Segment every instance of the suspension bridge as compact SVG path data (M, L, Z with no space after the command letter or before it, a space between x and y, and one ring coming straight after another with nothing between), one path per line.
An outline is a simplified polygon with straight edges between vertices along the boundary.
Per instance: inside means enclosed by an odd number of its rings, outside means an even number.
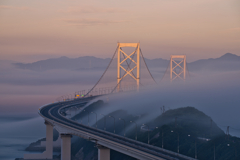
M188 78L191 78L187 66L186 55L171 55L169 63L166 67L164 74L159 82L156 80L150 71L140 47L140 43L118 43L117 47L107 67L100 78L96 83L91 89L78 91L73 94L68 94L57 98L57 101L62 101L77 98L107 94L115 93L119 92L128 91L139 91L140 88L145 86L157 84L164 81L174 82L172 81L184 81Z
M61 139L61 160L71 160L71 139L72 135L87 139L95 143L98 149L98 160L110 160L110 149L130 156L140 160L192 160L196 159L178 153L144 143L125 137L96 128L87 125L81 124L68 118L62 113L69 108L77 106L84 106L93 99L102 95L117 93L125 91L140 91L141 87L147 84L156 84L157 82L154 78L149 69L146 62L140 47L140 43L118 43L117 47L109 64L103 74L92 89L75 92L73 96L66 95L59 97L55 103L45 105L39 108L38 114L45 119L46 131L46 150L40 154L28 154L24 155L24 159L53 159L53 127L59 132ZM184 81L186 78L186 55L173 55L165 72L164 77L169 76L169 81L174 81L178 79ZM115 73L112 80L110 77L111 73ZM142 69L147 72L143 74ZM129 55L127 51L131 51Z

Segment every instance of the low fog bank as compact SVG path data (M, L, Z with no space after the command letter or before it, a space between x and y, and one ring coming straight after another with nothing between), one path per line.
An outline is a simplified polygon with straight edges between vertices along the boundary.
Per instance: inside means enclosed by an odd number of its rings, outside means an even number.
M0 112L9 113L37 113L39 107L46 104L50 103L55 102L57 97L68 94L74 94L75 91L78 91L91 88L93 86L91 85L74 85L76 84L70 85L50 85L36 86L14 85L8 85L0 84L1 89L0 92Z
M0 127L1 127L0 136L3 137L8 137L21 136L26 137L30 136L31 137L35 137L37 141L39 137L44 137L45 135L45 130L44 119L38 116L31 117L33 116L27 115L30 117L26 117L26 114L20 114L16 115L9 115L13 117L2 117Z
M146 123L152 120L161 114L160 107L165 106L166 109L173 109L181 107L192 106L203 112L212 118L217 124L220 127L225 131L227 126L230 126L230 133L240 136L240 124L239 123L240 119L239 115L240 109L240 83L239 85L240 77L240 72L229 72L227 73L209 74L205 76L197 77L191 79L185 82L160 83L160 85L150 88L146 88L142 90L138 93L124 93L102 97L98 98L105 100L109 99L108 103L110 107L102 109L101 113L108 114L116 110L122 109L127 111L133 115L139 115L147 113L149 115L144 119L138 123ZM239 130L232 130L234 128Z
M9 68L5 70L0 70L0 74L2 75L0 78L0 84L21 85L37 86L46 85L52 85L59 84L57 85L74 84L79 85L92 84L96 82L101 75L102 75L103 71L95 71L97 70L85 71L86 70L81 71L59 70L51 70L42 72L38 72L29 70L24 70L13 68Z
M45 137L46 135L46 131L43 118L40 117L36 114L25 114L27 113L22 114L18 113L8 114L4 113L0 113L0 149L0 159L8 160L12 160L16 158L17 157L23 157L24 153L25 154L30 152L25 151L25 149L29 144L38 140Z
M0 112L9 113L30 113L32 114L37 113L39 107L46 104L56 101L56 98L68 94L73 94L77 91L86 90L92 88L93 84L95 83L103 72L91 71L93 72L85 71L80 71L58 70L53 70L42 72L37 72L29 70L16 69L15 67L11 65L12 61L1 61L0 66L0 103Z
M73 94L77 91L89 89L97 82L103 71L89 70L75 71L59 69L60 70L51 70L39 72L28 70L14 68L9 60L9 62L0 63L0 88L1 86L0 95L0 112L37 112L38 108L43 105L55 101L57 97L68 94ZM164 83L160 81L165 71L163 68L151 68L151 71L158 84L158 89L154 89L149 92L145 91L146 92L136 94L137 99L142 96L143 97L147 96L149 98L144 98L144 104L149 105L154 104L151 106L157 105L157 111L160 111L158 107L164 105L164 100L167 101L168 98L171 103L177 103L178 99L181 101L182 106L191 105L195 107L197 106L193 102L199 100L195 98L201 95L216 96L222 94L227 94L224 98L231 99L232 91L235 91L238 86L239 75L239 71L224 72L218 71L215 72L211 71L203 70L196 72L190 72L190 80L188 79L185 84L175 85L175 83L171 84L165 83L165 81L169 81L169 77L166 77ZM157 101L161 99L162 104L151 100L155 96ZM164 99L162 98L168 95L171 96L177 96L170 99L167 97ZM171 108L174 106L166 104L166 108ZM182 100L178 97L185 95ZM184 86L184 88L180 88L179 86ZM177 92L172 93L174 89ZM226 93L227 89L230 93ZM188 102L184 100L188 98ZM212 95L209 94L213 91ZM184 93L181 93L183 89ZM214 95L216 91L217 95ZM180 108L180 105L176 106Z

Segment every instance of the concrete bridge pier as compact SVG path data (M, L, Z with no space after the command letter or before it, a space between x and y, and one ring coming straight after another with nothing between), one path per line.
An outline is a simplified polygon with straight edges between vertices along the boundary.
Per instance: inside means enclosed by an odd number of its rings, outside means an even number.
M100 145L97 145L98 151L98 160L110 160L110 149Z
M46 160L47 159L52 159L53 155L53 127L49 122L45 121L46 129L46 151L44 152Z
M61 160L71 160L71 139L72 135L68 134L61 134L61 140L62 138L61 145Z
M53 157L53 125L50 123L46 121L45 120L46 130L46 149L43 153L39 154L26 154L24 155L24 159L52 159Z

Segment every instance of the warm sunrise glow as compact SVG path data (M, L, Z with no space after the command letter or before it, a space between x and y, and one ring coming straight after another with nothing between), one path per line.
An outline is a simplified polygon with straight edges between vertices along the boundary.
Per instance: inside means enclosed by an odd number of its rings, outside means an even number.
M101 57L111 57L112 53L115 48L117 42L140 42L147 58L165 58L169 59L169 54L186 54L190 61L202 58L217 57L225 53L229 52L240 55L240 4L238 0L203 0L199 1L185 0L151 0L147 1L143 0L136 1L130 0L115 1L103 0L78 1L74 0L63 1L49 0L34 1L24 0L18 1L8 0L0 2L0 59L7 59L25 61L29 61L63 55L71 57L76 57L90 55Z

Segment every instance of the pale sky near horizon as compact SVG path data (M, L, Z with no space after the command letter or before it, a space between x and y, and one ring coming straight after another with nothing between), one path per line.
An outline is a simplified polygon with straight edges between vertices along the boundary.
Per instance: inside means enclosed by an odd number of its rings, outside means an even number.
M111 57L117 46L117 42L140 42L141 48L146 58L162 58L169 59L171 54L186 54L189 61L204 58L213 58L218 57L228 52L235 54L240 55L240 0L201 0L197 1L189 0L123 0L119 1L109 0L43 0L39 1L31 0L0 0L0 59L4 59L27 62L54 57L66 56L72 58L89 55L103 58L107 58Z

